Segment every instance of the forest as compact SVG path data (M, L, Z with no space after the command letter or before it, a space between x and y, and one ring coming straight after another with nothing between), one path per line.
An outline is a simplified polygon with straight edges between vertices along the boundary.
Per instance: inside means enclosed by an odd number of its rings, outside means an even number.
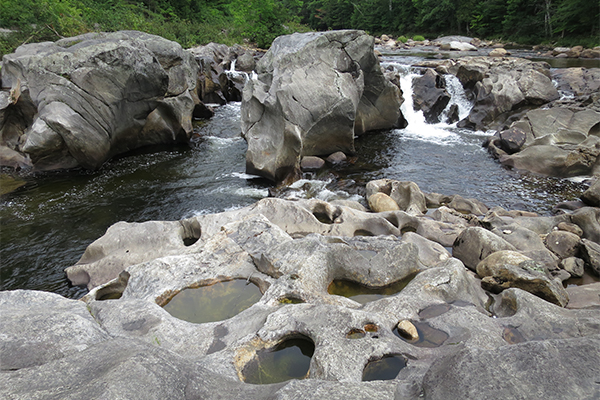
M395 36L419 34L427 38L456 34L528 44L543 44L567 46L578 45L589 47L600 45L600 2L592 0L300 0L0 0L0 55L12 52L17 46L26 43L57 39L92 31L138 30L159 35L178 42L185 48L214 41L227 44L242 43L267 49L276 36L300 31L342 29L362 29L374 35L386 34Z

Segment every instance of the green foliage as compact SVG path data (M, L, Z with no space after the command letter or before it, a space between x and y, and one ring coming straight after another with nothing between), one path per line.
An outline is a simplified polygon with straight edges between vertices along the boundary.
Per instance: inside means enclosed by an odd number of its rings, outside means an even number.
M230 45L248 40L266 49L276 36L297 31L339 29L362 29L375 35L386 34L397 35L418 32L428 37L442 34L466 34L483 38L501 38L512 41L556 43L566 45L597 45L600 41L600 2L585 0L316 0L39 0L0 0L0 27L17 31L0 37L0 54L12 52L19 44L57 39L92 31L139 30L163 36L188 47L215 41Z
M413 40L416 41L423 41L426 39L423 36L419 35L415 35L414 37L413 35Z

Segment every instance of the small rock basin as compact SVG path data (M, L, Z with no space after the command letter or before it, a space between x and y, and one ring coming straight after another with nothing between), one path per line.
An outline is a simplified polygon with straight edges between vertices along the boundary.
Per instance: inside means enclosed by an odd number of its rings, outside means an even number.
M275 347L271 349L266 349L259 351L253 359L247 363L243 370L243 374L246 383L253 384L268 384L286 381L292 379L303 379L308 377L310 362L315 349L315 344L308 338L303 336L290 338L283 341Z
M193 323L204 323L224 320L232 317L251 306L260 300L262 294L258 287L252 283L244 279L237 279L229 281L221 282L206 286L184 289L172 298L164 307L165 310L175 317Z
M388 355L380 359L369 362L363 371L362 381L389 380L395 379L400 370L406 366L406 360L401 355Z
M399 293L416 275L410 275L410 276L386 286L375 288L364 285L355 281L345 280L335 280L328 286L328 294L337 295L349 298L359 303L363 304Z

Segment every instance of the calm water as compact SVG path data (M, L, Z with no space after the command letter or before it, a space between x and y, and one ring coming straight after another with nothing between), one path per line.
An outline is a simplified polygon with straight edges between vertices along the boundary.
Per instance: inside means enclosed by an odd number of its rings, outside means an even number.
M76 171L17 177L26 184L0 198L0 258L2 265L0 276L2 290L29 289L52 291L71 298L78 298L87 292L84 288L70 287L64 275L63 269L76 263L88 244L102 235L109 226L119 221L175 220L203 213L212 213L247 206L268 195L269 182L244 174L246 144L240 135L240 103L234 103L218 108L212 120L196 127L191 145L151 148L109 162L96 172ZM358 138L356 145L358 156L346 164L321 173L295 185L292 196L331 199L336 197L357 199L369 180L383 178L414 181L425 191L479 198L489 206L528 210L548 214L556 203L577 198L583 190L581 186L566 180L550 179L509 171L493 160L481 146L486 133L461 130L447 125L428 126L419 122L420 116L407 110L411 124L406 130L394 130ZM404 61L398 57L387 57L386 61L394 68L407 69L398 64ZM462 112L469 106L462 103Z

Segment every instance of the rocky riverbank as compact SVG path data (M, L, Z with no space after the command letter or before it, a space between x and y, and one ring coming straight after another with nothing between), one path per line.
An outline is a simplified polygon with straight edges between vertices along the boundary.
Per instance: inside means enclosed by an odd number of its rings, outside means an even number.
M362 201L287 200L269 197L245 208L173 221L120 222L110 227L66 273L72 284L87 286L91 291L79 301L44 292L21 290L0 292L0 368L0 392L3 398L281 398L347 398L350 390L356 398L531 398L593 398L599 396L600 349L600 179L593 182L578 202L559 205L554 216L488 206L477 199L422 191L414 182L380 179L367 183ZM242 99L242 128L249 147L249 170L278 181L327 162L334 165L353 151L354 135L403 123L398 108L402 102L396 73L381 69L373 51L374 40L358 30L281 37L251 73L254 55L214 44L186 51L161 39L130 32L79 38L57 43L29 45L4 59L3 81L2 135L4 146L35 165L94 166L121 149L149 140L175 140L193 116L210 116L210 104ZM514 58L470 57L422 62L423 77L415 80L414 102L434 122L448 103L445 78L452 73L473 97L475 105L461 125L499 131L486 143L502 163L553 175L597 174L598 110L595 105L595 71L565 76L559 86L547 64ZM197 300L179 303L180 296L212 287L210 298L216 298L220 283L231 281L258 288L261 293L248 304L233 296L235 312L205 321L195 315L218 306ZM86 161L87 142L68 129L75 114L95 121L116 145ZM268 357L299 342L310 345L299 350L309 360L305 371L295 371L296 361L273 365ZM134 122L99 118L116 113L134 95L144 99ZM534 170L543 163L526 152L549 145L568 153L542 170ZM142 81L147 67L159 77L155 94L146 100ZM127 64L117 56L124 46L149 63ZM51 144L38 159L22 149L33 142ZM42 75L56 83L45 95L33 85ZM128 95L119 100L108 90L93 92L109 84ZM134 126L132 137L105 126ZM577 99L560 99L561 91L581 91ZM109 73L121 68L128 73L122 81ZM241 88L247 77L230 66L247 69L249 84ZM51 62L60 56L70 61L65 66ZM568 286L575 278L592 284ZM279 369L278 379L261 371ZM92 52L88 62L78 57ZM62 106L64 114L49 111ZM255 166L269 161L268 169Z
M29 291L1 292L2 314L2 393L5 398L32 397L52 393L61 398L91 397L154 398L220 398L234 395L243 398L325 398L346 398L348 388L356 388L358 398L383 397L430 398L519 397L541 392L546 398L590 398L598 393L600 322L598 299L585 300L585 290L597 291L600 283L564 290L560 280L598 272L600 258L598 208L584 208L572 214L549 217L488 207L475 200L422 192L413 182L375 181L369 184L369 202L376 210L386 197L394 210L367 211L359 203L266 199L241 210L197 217L179 222L118 223L89 247L79 263L66 271L73 280L88 276L91 292L81 301L68 300L52 294ZM180 293L238 278L257 285L263 294L257 302L230 319L197 324L180 319L161 308ZM315 344L306 379L265 385L245 384L251 363L265 351L298 336ZM328 291L333 281L352 281L375 289L408 279L409 283L400 292L363 304ZM392 356L400 357L406 363L393 380L362 381L365 365ZM378 332L355 339L352 332ZM435 340L425 347L418 345L417 340ZM581 298L571 309L569 298ZM433 213L423 214L429 207L437 207Z

